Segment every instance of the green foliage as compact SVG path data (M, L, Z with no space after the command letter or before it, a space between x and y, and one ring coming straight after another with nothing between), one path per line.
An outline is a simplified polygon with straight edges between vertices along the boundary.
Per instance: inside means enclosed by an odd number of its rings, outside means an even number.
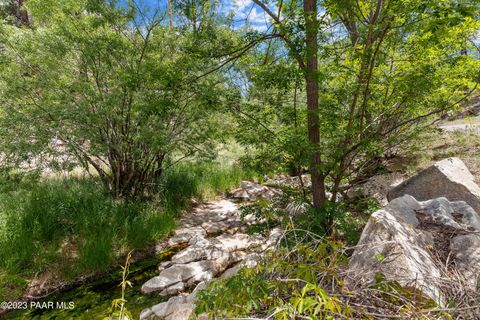
M414 319L453 319L452 315L456 312L454 307L447 310L439 307L433 300L424 296L417 288L405 287L394 281L388 281L382 274L377 274L373 286L360 288L350 285L345 287L345 272L348 262L346 250L341 242L322 239L310 234L300 234L295 230L290 230L296 234L297 242L281 242L285 245L270 253L262 263L253 269L242 269L239 274L230 279L224 279L211 283L206 290L200 291L196 314L207 312L209 319L253 317L283 320L296 319L376 319L380 316Z
M199 301L196 306L196 313L200 313L207 312L213 318L235 317L240 316L246 316L254 312L258 312L267 305L271 298L269 298L269 282L260 274L252 270L244 269L238 274L228 279L220 280L214 282L209 286L207 290L203 290L198 293Z
M107 270L117 261L119 255L131 249L141 249L169 233L175 225L174 217L182 210L190 205L193 199L206 200L237 185L243 180L254 178L254 173L243 169L239 166L226 166L214 162L203 163L179 164L166 171L159 191L159 202L145 203L112 199L97 179L69 178L40 178L36 172L3 171L0 196L0 275L5 273L5 287L0 293L6 297L17 296L24 284L14 279L28 278L33 274L51 270L58 272L60 277L74 278L87 272L99 272Z
M330 235L351 245L355 245L358 241L363 228L371 214L380 208L376 199L372 198L363 198L348 202L340 201L333 203L329 201L319 210L314 208L309 201L300 190L293 188L282 188L282 194L270 200L261 198L251 203L246 204L241 207L241 216L252 215L262 222L254 224L249 226L248 231L252 233L264 233L281 224L284 229L295 228L298 233L311 233L319 235ZM325 230L325 217L332 217L334 222L330 231ZM286 211L287 206L294 212L296 207L298 212L289 215Z
M425 130L438 115L459 108L459 103L477 85L480 68L480 60L476 59L474 39L480 26L478 18L480 8L477 1L394 1L384 2L347 0L343 1L323 1L318 4L329 19L318 19L318 71L315 78L319 86L319 113L306 110L305 63L298 63L306 56L305 36L306 24L301 3L294 1L283 2L281 23L274 23L272 34L277 32L283 36L268 40L264 46L258 46L242 59L238 66L248 79L249 86L241 106L233 110L237 121L237 135L242 143L251 146L251 153L244 159L253 166L269 171L293 169L293 173L311 165L311 154L320 154L320 164L308 170L318 170L325 179L321 184L336 197L340 193L378 173L386 156L397 153ZM307 136L312 128L307 126L307 115L319 118L320 143L312 143ZM324 214L335 211L325 207Z
M220 193L224 194L229 190L239 185L241 181L257 179L257 174L252 170L243 168L242 166L236 165L228 166L213 162L193 163L180 163L166 170L161 183L162 202L167 212L178 212L178 209L182 208L186 205L194 198L201 201L215 197Z
M17 186L17 190L0 193L0 248L0 270L10 275L28 275L54 269L62 277L75 277L85 272L98 271L105 271L115 262L119 254L131 248L141 248L168 233L175 226L172 215L161 213L151 205L140 203L129 203L112 200L98 181L77 178L41 180L37 183L21 186Z
M275 315L276 319L286 320L290 319L296 315L304 315L310 319L320 319L331 320L336 319L331 315L342 314L345 316L351 316L351 313L346 310L342 310L341 302L336 298L330 296L323 288L319 287L315 284L309 283L307 282L300 291L298 290L294 290L289 301L289 308L286 308Z
M9 274L3 271L0 271L0 281L2 284L0 287L0 299L7 302L9 297L18 297L22 295L24 290L26 289L29 282L29 280L19 275L15 275Z
M282 247L271 253L266 262L261 264L254 269L242 269L240 273L230 279L215 281L205 290L200 292L196 313L207 312L212 318L219 317L244 317L250 314L274 315L274 319L294 319L298 317L306 317L310 319L336 319L335 315L347 317L351 314L348 306L328 292L326 288L333 286L337 289L341 288L341 281L338 275L342 265L346 264L346 258L342 253L340 243L325 241L298 243L292 248Z
M220 73L204 73L213 62L212 58L199 50L199 41L211 38L197 30L183 29L171 30L163 25L157 15L138 24L136 8L111 5L104 1L66 0L61 2L32 0L28 2L34 28L18 28L5 24L0 25L0 41L2 45L0 71L0 129L2 137L0 143L10 156L6 159L13 165L18 165L26 160L37 160L42 157L42 166L55 167L59 158L65 167L71 163L96 172L107 189L116 197L142 197L151 193L168 160L172 157L212 156L214 149L212 144L220 131L220 112L232 96L227 94L234 91ZM205 29L208 35L216 34L212 39L213 47L231 34L224 27L213 25Z
M256 221L262 221L248 226L247 232L252 233L268 233L272 228L281 224L286 225L290 222L284 209L291 197L285 191L281 196L277 196L270 200L264 198L260 198L253 202L245 204L240 207L241 217L243 219L248 215L253 215L256 219Z
M132 287L132 282L126 279L129 275L132 256L132 251L127 254L125 261L125 265L121 266L122 271L121 272L122 280L120 284L121 290L121 297L117 298L112 301L112 305L110 313L106 320L114 320L112 319L121 320L126 320L133 319L133 317L127 309L125 305L127 301L125 298L126 289L129 287Z

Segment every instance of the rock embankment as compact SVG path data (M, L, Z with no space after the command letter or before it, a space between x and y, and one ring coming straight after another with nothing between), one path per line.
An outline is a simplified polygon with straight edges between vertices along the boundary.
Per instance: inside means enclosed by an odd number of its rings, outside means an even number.
M445 197L451 201L466 201L477 213L480 212L480 187L475 183L474 178L464 163L458 158L449 158L438 162L390 190L387 196L389 201L407 194L414 196L417 200L422 201L428 200L440 197Z
M453 157L439 162L393 189L390 193L391 200L389 204L372 215L363 231L359 242L351 258L348 273L350 286L366 286L374 282L375 274L382 273L386 279L396 281L404 286L421 290L423 294L433 299L442 306L446 304L446 296L445 289L449 283L461 281L475 289L480 271L480 218L475 208L479 208L478 203L479 188L475 183L472 176L461 160Z

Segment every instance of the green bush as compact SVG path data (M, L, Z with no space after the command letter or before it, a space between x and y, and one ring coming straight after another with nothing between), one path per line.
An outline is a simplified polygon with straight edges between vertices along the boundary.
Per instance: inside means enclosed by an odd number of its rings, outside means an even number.
M361 234L362 230L371 214L380 208L376 199L372 198L362 198L350 203L339 201L335 203L329 202L321 209L317 210L310 205L309 198L304 196L302 192L297 189L286 187L282 189L282 194L269 199L261 198L254 202L243 205L240 209L243 216L251 214L263 222L249 226L248 232L257 232L262 233L276 226L281 225L285 228L293 228L298 229L296 233L301 233L310 232L314 234L323 236L328 233L338 239L344 240L349 244L353 245L357 243ZM326 232L324 228L325 224L323 219L328 216L333 218L333 231ZM298 208L298 213L290 217L284 209L288 206L294 208Z
M342 269L347 262L341 243L332 241L324 241L317 238L312 239L308 237L309 241L298 243L292 247L281 247L270 253L266 260L254 269L243 269L235 276L229 279L212 282L207 289L199 292L196 313L207 312L211 319L245 317L255 314L257 318L286 319L327 319L348 318L351 314L350 307L327 291L327 288L334 288L340 291L343 285L340 275Z

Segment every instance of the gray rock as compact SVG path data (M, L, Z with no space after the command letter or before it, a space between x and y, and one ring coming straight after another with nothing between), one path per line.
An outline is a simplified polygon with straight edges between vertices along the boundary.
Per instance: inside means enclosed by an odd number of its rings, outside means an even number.
M146 294L155 292L159 292L180 282L197 282L213 278L216 266L213 261L198 261L187 264L176 264L160 272L159 275L147 281L141 288L141 292Z
M271 199L277 195L281 194L281 191L275 188L264 186L260 184L248 181L242 181L240 188L232 190L229 194L231 198L244 201L254 201L258 199L258 198L262 198Z
M470 205L477 213L480 212L480 187L474 182L474 178L465 165L459 158L449 158L438 162L395 187L388 193L388 201L394 199L406 194L409 194L419 201L423 201L440 197L444 197L451 201L464 201Z
M276 246L283 236L283 230L279 228L273 228L270 232L269 236L267 240L262 246L262 251L272 249Z
M237 263L237 264L230 268L225 271L220 277L222 279L228 279L236 275L243 267L242 263Z
M165 320L188 320L193 313L195 309L195 304L187 303L182 303L184 304L180 304L176 305L172 313L170 313L166 318L165 316Z
M198 299L197 296L198 292L207 288L209 282L203 281L199 283L198 283L194 290L186 297L186 302L189 303L196 303Z
M205 230L201 227L189 227L187 228L181 228L176 230L174 236L169 239L168 241L168 245L171 246L177 245L183 243L188 243L192 238L197 237L205 237L207 234Z
M204 239L204 241L199 241L176 254L172 257L171 261L176 264L184 264L189 263L194 261L205 260L215 260L221 258L226 255L228 256L230 252L226 252L221 248L221 244L214 241L216 239Z
M171 266L172 264L172 262L170 261L165 261L161 262L158 266L158 271L162 271L167 268Z
M163 302L152 307L147 309L143 310L140 315L140 320L148 320L152 319L167 320L188 320L192 314L196 306L192 303L187 302L186 297L182 296L170 298L167 302Z
M178 293L179 292L183 291L185 288L186 287L184 282L179 282L175 284L169 287L168 287L160 292L160 295L165 296L170 296Z
M251 200L249 193L245 190L241 188L237 188L239 189L235 189L230 192L230 197L243 201L247 201Z
M227 234L223 234L217 237L216 238L216 239L220 244L224 251L231 252L238 250L244 250L248 248L252 243L249 236L247 234L237 233L238 234L231 235Z
M234 266L226 270L220 277L220 278L225 279L231 278L232 277L238 273L241 269L245 267L248 268L252 268L258 265L258 263L262 260L262 256L260 254L256 253L251 253L246 256L245 259L238 263Z
M474 234L460 235L453 238L450 244L450 247L452 254L455 258L456 268L462 273L469 284L474 288L478 288L478 284L480 272L480 234Z
M201 225L203 229L208 233L206 234L212 234L216 233L223 232L233 227L237 227L241 225L241 221L237 220L224 220L226 221L214 222L205 222Z
M444 272L445 264L447 260L458 266L466 278L476 279L480 269L480 239L478 233L478 225L479 217L474 210L464 202L451 202L444 198L438 198L423 202L417 202L412 196L406 195L400 198L395 199L387 206L372 215L363 231L358 244L351 258L348 270L349 280L349 285L367 285L373 282L376 273L382 273L389 280L394 280L405 286L418 288L427 296L441 304L445 303L441 290L441 278L446 276ZM446 261L439 261L443 257Z

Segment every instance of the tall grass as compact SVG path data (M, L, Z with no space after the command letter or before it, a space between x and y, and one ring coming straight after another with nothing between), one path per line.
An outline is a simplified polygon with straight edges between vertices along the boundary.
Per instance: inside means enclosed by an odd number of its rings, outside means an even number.
M180 208L184 207L192 198L202 201L213 198L219 194L225 193L230 189L239 185L242 180L247 180L258 179L258 174L252 170L246 169L238 165L225 165L215 162L209 162L205 163L182 163L168 169L165 173L161 184L163 192L162 197L165 208L168 212L176 212Z
M17 174L0 176L0 281L5 283L0 288L0 299L12 298L13 291L18 296L18 285L25 285L24 279L31 279L33 275L49 270L62 278L73 278L88 272L97 272L106 270L118 261L119 255L133 249L142 248L169 233L175 226L175 216L189 205L192 199L206 200L239 184L241 180L254 178L254 173L238 167L227 167L213 162L200 164L181 164L166 170L160 183L161 187L158 194L158 201L129 202L112 199L98 180L71 177L40 179L34 175Z
M152 206L142 203L129 203L112 200L97 181L74 178L41 181L43 182L31 185L29 190L22 189L17 191L0 194L0 207L3 215L4 223L0 236L0 267L11 271L22 270L41 271L57 260L73 260L80 271L98 270L109 266L116 257L116 253L133 248L139 248L170 231L175 224L172 216L158 212Z

